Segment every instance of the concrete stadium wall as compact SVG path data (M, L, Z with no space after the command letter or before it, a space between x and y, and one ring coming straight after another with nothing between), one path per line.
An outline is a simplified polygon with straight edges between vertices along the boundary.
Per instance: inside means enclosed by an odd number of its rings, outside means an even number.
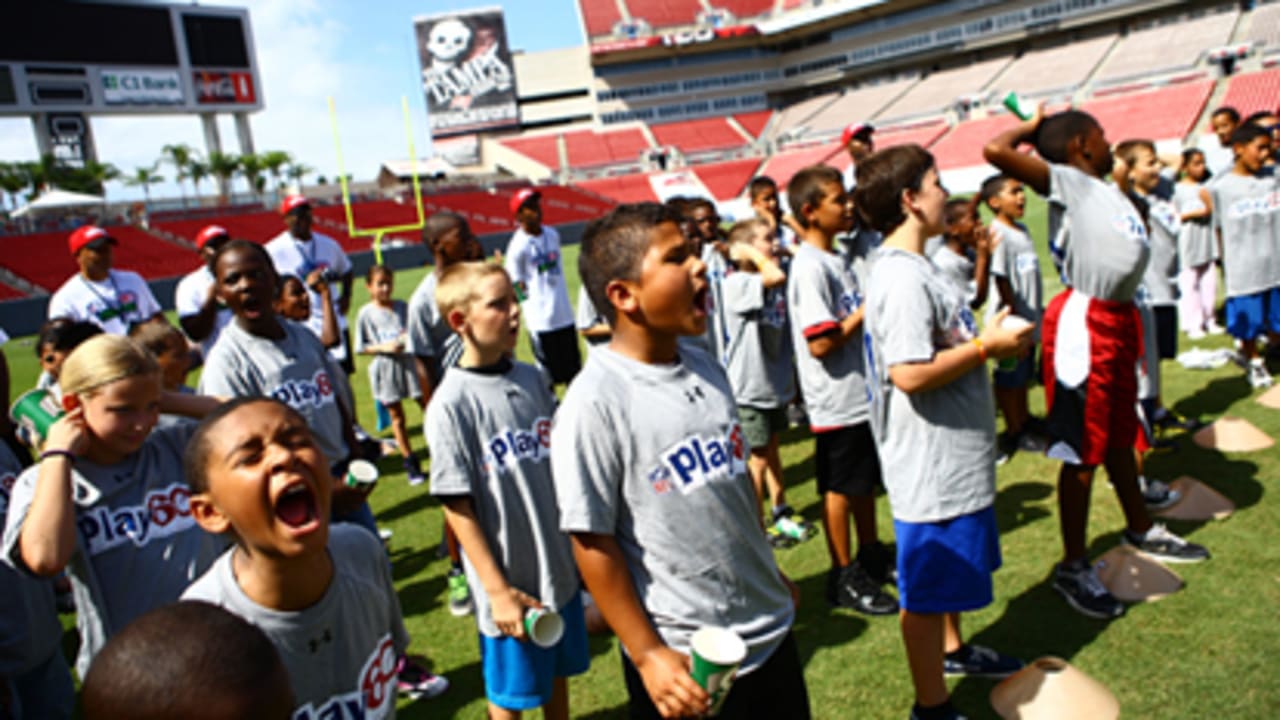
M0 302L0 327L13 338L36 334L46 319L49 296L41 296ZM383 262L397 270L419 267L431 261L431 255L424 245L416 244L409 246L383 249ZM181 277L151 281L149 285L162 307L169 311L174 305L174 292ZM586 222L557 225L563 246L579 244L585 229ZM505 248L510 237L510 233L495 233L479 237L487 256L492 255L495 250ZM356 277L360 278L374 262L374 255L371 250L350 254Z

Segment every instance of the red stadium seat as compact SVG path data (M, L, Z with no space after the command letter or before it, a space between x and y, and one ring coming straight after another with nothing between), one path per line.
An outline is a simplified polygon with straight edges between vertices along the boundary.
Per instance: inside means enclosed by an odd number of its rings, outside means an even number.
M615 0L580 0L580 6L588 38L611 34L615 24L622 19Z
M4 283L0 282L0 301L18 299L27 297L27 294L18 289Z
M658 28L693 24L699 12L703 10L701 3L696 0L626 0L626 4L632 18L646 20L652 28Z
M1098 119L1110 141L1119 142L1126 139L1143 138L1155 141L1174 139L1180 140L1190 132L1213 91L1214 81L1200 81L1180 84L1148 91L1128 93L1088 101L1080 108Z
M675 146L685 153L741 147L747 144L748 140L744 137L723 118L707 118L649 126L659 144L665 146Z
M650 147L642 131L636 128L600 132L592 130L579 130L564 134L569 165L576 168L598 166L620 163L632 163L638 161L643 150Z
M754 112L735 115L734 117L742 127L748 131L754 138L760 138L767 126L773 114L773 110L764 110Z
M761 163L760 157L696 166L692 169L717 201L724 201L738 197L755 174Z
M559 135L555 134L511 138L502 140L501 144L532 159L550 169L558 169L560 165L558 142Z
M656 202L660 200L654 192L646 174L642 173L579 181L575 184L583 189L612 199L620 203L629 203L649 201Z
M1221 105L1235 107L1243 117L1261 110L1277 111L1280 107L1280 68L1248 73L1242 73L1231 78Z

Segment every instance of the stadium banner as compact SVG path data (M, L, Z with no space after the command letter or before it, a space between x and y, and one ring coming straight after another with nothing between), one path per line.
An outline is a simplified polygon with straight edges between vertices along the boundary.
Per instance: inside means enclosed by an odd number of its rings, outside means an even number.
M424 89L430 125L435 138L518 125L519 117L514 68L507 41L503 12L499 6L479 9L419 16L414 21Z
M124 70L102 69L100 74L104 103L108 105L177 105L185 102L179 74L176 70Z
M655 194L664 203L674 197L680 196L689 197L700 197L714 200L711 194L692 170L684 169L676 171L652 174L648 179Z
M196 71L192 74L197 104L252 104L256 102L256 96L252 75L247 72Z
M735 26L716 28L708 26L647 36L604 41L592 44L590 50L593 55L607 54L652 47L664 46L669 47L682 47L705 44L719 40L760 36L759 30L753 25L739 25Z

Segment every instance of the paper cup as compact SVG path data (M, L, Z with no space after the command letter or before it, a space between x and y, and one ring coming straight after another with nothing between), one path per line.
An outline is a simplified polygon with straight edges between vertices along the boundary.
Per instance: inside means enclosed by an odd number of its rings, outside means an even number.
M524 617L524 626L529 639L536 644L544 648L554 647L564 635L564 620L557 612L549 608L527 608Z
M50 426L64 414L51 393L44 389L33 389L19 396L11 408L10 417L16 424L25 429L30 439L37 445L43 443Z
M1000 323L1000 328L1017 331L1032 325L1031 322L1022 317L1010 314ZM1013 371L1017 366L1020 359L1016 357L1002 358L996 363L999 369L1006 372Z
M714 716L720 711L728 695L738 667L746 657L747 649L745 642L734 631L719 627L703 627L694 633L691 640L692 678L711 695L711 706L708 714Z
M349 487L369 487L375 484L379 477L379 471L373 463L365 460L354 460L349 463L344 483Z
M1011 90L1003 99L1002 104L1023 121L1030 120L1034 115L1034 108L1024 100L1015 92Z

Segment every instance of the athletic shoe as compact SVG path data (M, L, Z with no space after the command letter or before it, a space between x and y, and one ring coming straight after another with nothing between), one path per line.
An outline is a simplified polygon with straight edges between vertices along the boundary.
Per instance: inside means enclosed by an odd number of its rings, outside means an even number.
M1226 332L1225 328L1217 323L1216 320L1210 319L1206 325L1206 330L1209 335L1220 335Z
M776 524L766 528L766 535L770 545L775 549L788 549L797 545L799 541L780 530Z
M881 585L891 585L896 587L898 579L895 557L883 542L877 542L873 544L862 546L859 550L856 559L857 564L861 566L869 577Z
M1186 417L1166 408L1162 408L1152 423L1159 430L1164 431L1181 430L1189 432L1193 432L1204 427L1206 423L1197 417Z
M1171 488L1168 484L1158 479L1149 479L1144 476L1138 476L1138 483L1147 508L1151 510L1158 510L1166 508L1178 502L1181 498L1180 492Z
M1255 360L1249 364L1247 372L1248 381L1254 389L1269 388L1272 384L1272 378L1263 364L1259 361Z
M440 695L448 689L450 683L444 676L433 674L419 664L405 657L401 657L397 669L397 689L400 694L414 700L435 698Z
M1206 336L1206 332L1201 329L1193 329L1186 331L1187 338L1194 341L1203 340Z
M971 644L966 644L957 650L944 656L944 674L948 676L970 676L996 678L1004 678L1022 669L1024 663L1019 659L1004 655L988 647Z
M1028 432L1024 427L1024 431L1017 437L1017 445L1019 450L1038 454L1044 452L1046 448L1046 443L1042 437Z
M1123 542L1156 559L1172 563L1191 563L1203 561L1210 557L1209 551L1203 546L1185 540L1168 530L1165 525L1156 523L1143 536L1139 537L1126 530L1122 535Z
M1085 616L1098 619L1111 619L1119 617L1125 613L1125 605L1118 600L1107 590L1098 577L1093 566L1081 562L1071 566L1060 564L1054 568L1053 587L1072 607Z
M997 454L996 459L996 466L1005 465L1018 450L1019 442L1018 437L1006 432L998 435L996 439Z
M879 584L866 573L856 561L843 568L834 568L829 571L827 593L828 602L837 607L848 608L867 615L889 615L898 613L898 603L892 596L882 590Z
M407 475L408 485L411 486L418 486L424 483L426 479L425 475L419 470L413 469L408 471Z
M448 579L448 601L451 614L458 617L469 615L474 611L474 607L465 575L461 569L456 568L449 570Z
M790 427L809 427L809 420L806 408L802 402L795 402L787 406L787 416Z
M791 514L776 519L773 527L783 534L793 539L797 542L802 542L811 538L817 533L817 528L797 514Z

